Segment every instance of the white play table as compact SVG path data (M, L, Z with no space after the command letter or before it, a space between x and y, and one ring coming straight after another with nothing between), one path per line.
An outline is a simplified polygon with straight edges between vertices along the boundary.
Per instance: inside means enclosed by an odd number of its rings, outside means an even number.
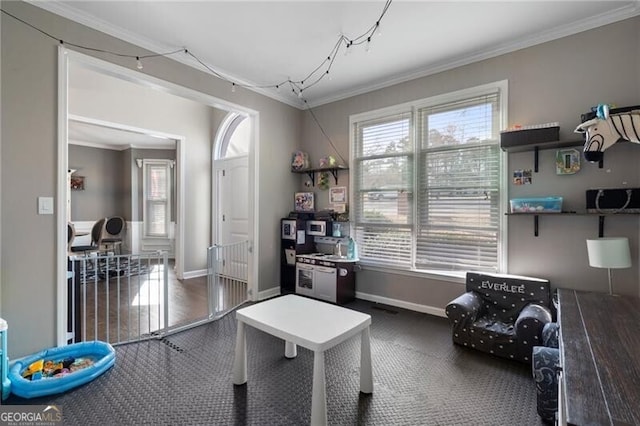
M373 393L373 385L369 327L371 323L371 316L366 314L320 301L295 295L285 295L240 309L236 312L237 324L237 333L233 377L233 384L240 385L247 383L247 366L246 341L244 325L248 325L285 340L285 357L294 358L297 354L296 344L314 351L314 361L311 418L311 425L327 425L327 420L324 351L360 333L361 337L360 391L364 393Z

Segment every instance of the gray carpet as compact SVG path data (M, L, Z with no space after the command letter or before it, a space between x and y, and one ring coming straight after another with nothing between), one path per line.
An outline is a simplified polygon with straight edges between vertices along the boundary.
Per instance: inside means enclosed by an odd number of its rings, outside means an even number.
M232 386L232 369L236 330L235 317L232 313L218 321L158 340L119 346L115 366L95 381L61 395L30 400L11 396L5 404L55 404L62 407L65 425L188 425L308 425L310 417L313 353L301 347L295 360L285 359L283 341L247 326L248 384L241 386ZM374 394L364 395L359 394L359 337L355 337L326 352L326 371L328 420L331 425L542 425L535 411L535 389L529 366L452 345L449 325L446 319L357 300L347 306L372 315L371 337L374 383Z

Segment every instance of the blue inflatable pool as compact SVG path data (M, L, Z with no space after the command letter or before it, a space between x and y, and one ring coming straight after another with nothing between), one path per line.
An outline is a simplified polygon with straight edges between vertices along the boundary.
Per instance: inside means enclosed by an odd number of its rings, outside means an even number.
M110 344L100 341L88 341L61 347L51 348L18 360L10 367L9 378L11 385L11 393L24 398L34 398L64 392L93 380L112 366L115 361L115 351Z

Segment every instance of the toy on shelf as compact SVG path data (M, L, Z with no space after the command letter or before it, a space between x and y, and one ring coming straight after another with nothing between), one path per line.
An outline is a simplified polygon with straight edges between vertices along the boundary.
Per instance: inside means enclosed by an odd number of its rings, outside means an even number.
M327 172L321 172L319 177L318 184L318 188L322 190L327 190L329 187L329 173Z
M599 162L603 160L603 152L616 143L621 140L625 140L635 143L640 143L640 136L637 131L640 127L640 108L632 107L617 109L610 109L608 105L601 104L596 107L595 113L595 117L582 123L575 129L574 133L584 133L586 141L583 149L585 159L590 162Z
M329 156L321 158L319 161L319 167L322 168L328 168L335 167L337 164L336 158L330 155Z
M308 153L301 151L295 151L292 155L292 159L291 168L295 171L304 170L309 168L309 162Z

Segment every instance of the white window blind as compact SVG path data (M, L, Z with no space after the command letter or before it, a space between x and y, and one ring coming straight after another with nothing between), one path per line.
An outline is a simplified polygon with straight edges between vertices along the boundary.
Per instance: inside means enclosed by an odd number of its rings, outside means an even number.
M419 159L419 195L415 266L419 269L451 270L456 271L474 270L498 272L499 222L500 155L498 142L499 134L499 93L490 94L423 108L418 111L421 148Z
M150 237L161 237L165 238L169 236L170 208L171 172L170 164L172 162L168 160L144 160L144 197L145 203L143 212L145 227L145 236Z
M497 84L476 89L400 106L392 113L365 113L363 119L353 119L352 152L353 193L352 216L361 260L365 263L401 269L420 270L463 271L470 270L498 272L501 262L500 203L501 156L499 146L499 133L502 123L501 86Z
M355 156L352 166L355 179L356 198L355 205L355 222L356 236L359 246L359 254L361 258L385 264L399 264L409 266L411 262L411 230L413 226L413 167L414 149L412 131L412 116L411 111L382 118L357 123L354 129L356 144Z

